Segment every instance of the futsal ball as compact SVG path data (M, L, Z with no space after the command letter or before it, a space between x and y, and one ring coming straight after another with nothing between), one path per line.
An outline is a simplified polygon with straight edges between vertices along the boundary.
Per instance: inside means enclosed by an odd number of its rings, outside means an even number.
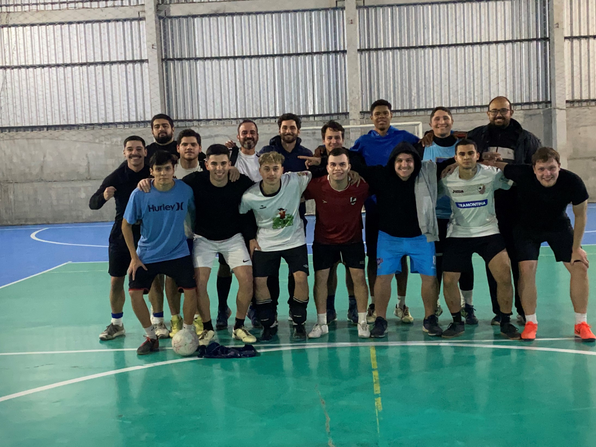
M172 347L175 353L184 356L188 356L193 354L197 349L199 345L199 341L197 335L190 331L186 330L179 330L172 339Z

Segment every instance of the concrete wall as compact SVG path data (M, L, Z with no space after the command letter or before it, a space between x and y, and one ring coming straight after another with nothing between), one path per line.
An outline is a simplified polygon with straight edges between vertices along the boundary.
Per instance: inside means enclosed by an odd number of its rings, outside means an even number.
M109 201L100 212L88 209L88 200L101 183L102 179L117 167L123 159L121 142L127 135L138 134L150 142L152 138L148 128L99 129L18 133L0 133L0 225L84 222L112 220L114 215L114 201ZM569 168L580 175L586 183L591 196L596 198L596 176L591 175L596 165L596 152L590 130L596 129L596 107L567 108L569 154ZM552 139L550 130L551 112L547 110L519 110L514 115L524 127L538 136L546 146L551 144ZM203 125L198 129L202 136L204 150L209 144L223 142L236 135L236 125L217 123L212 125ZM468 130L487 122L486 113L454 114L455 129ZM266 144L271 137L277 134L277 126L272 123L259 125L260 138L259 147ZM304 145L313 149L319 144L319 133L315 130L303 132ZM422 121L426 131L428 116L401 116L393 121ZM304 122L303 127L321 126L323 121Z

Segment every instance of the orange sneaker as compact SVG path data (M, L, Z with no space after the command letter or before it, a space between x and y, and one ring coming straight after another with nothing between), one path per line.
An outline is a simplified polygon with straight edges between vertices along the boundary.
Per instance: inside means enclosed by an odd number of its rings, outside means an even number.
M583 322L575 325L575 337L581 338L582 341L588 342L592 342L596 341L596 336L592 333L590 324L589 326L587 322Z
M537 325L536 323L531 322L527 321L524 329L521 335L521 339L523 340L532 341L536 339Z

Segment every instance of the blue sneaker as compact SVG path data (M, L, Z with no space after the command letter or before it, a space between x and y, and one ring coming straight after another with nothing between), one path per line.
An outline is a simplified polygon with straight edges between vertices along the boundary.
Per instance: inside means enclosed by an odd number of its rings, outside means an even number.
M349 306L347 314L347 318L349 322L350 321L354 324L358 324L358 312L357 308L356 299L350 296L349 301Z

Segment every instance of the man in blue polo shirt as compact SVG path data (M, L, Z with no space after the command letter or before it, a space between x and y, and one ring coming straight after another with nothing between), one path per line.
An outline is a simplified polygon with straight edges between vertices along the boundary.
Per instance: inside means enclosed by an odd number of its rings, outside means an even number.
M370 108L372 121L374 129L358 138L351 150L359 153L364 159L367 166L386 165L393 150L400 142L407 142L415 146L419 141L418 137L406 131L398 129L390 125L392 116L391 105L388 101L380 99L372 103ZM367 270L370 290L373 292L377 274L377 245L379 218L377 208L376 199L372 197L365 202L366 217L365 226L367 253L369 259ZM395 315L405 323L412 323L413 320L405 303L405 299L407 284L407 267L403 265L406 261L404 256L400 273L396 275L398 286L398 305L395 310ZM371 296L372 303L369 307L367 319L369 323L374 322L376 317L374 303L374 296Z

